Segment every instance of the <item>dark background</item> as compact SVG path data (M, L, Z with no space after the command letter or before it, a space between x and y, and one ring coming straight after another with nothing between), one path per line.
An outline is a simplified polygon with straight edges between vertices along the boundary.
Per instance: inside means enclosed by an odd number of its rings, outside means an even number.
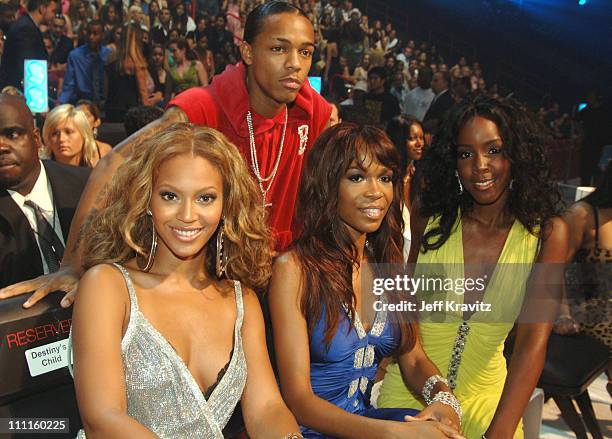
M612 95L612 0L588 0L585 6L579 6L577 0L363 0L353 3L370 17L370 24L374 19L391 20L398 28L400 34L435 44L440 52L448 54L445 60L450 67L456 63L459 55L466 55L470 64L475 60L480 61L488 85L496 82L508 90L514 91L518 97L535 105L539 105L545 95L551 96L568 112L576 103L585 101L587 88L598 85L607 99Z

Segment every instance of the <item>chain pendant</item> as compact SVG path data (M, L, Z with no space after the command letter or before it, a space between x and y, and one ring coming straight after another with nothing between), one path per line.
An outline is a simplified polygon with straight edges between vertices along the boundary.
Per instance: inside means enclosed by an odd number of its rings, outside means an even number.
M264 210L269 207L272 208L272 203L266 203L267 194L270 190L275 179L280 163L283 150L284 142L288 119L288 109L285 105L285 117L278 155L277 155L272 172L266 177L262 177L257 158L257 152L255 143L251 112L249 110L246 117L249 134L249 139L251 162L252 168L259 185L263 200L262 201ZM267 183L267 187L264 187L264 183Z
M263 194L262 204L265 211L266 208L270 208L272 207L272 203L267 203L267 191L264 192L262 188L262 196Z

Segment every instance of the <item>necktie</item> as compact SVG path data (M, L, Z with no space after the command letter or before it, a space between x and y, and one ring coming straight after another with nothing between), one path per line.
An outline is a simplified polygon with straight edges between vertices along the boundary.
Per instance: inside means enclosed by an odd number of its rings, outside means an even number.
M37 234L39 238L39 245L48 267L50 273L58 270L64 251L64 247L59 238L49 223L45 218L40 207L29 199L24 204L30 207L34 210L38 230Z

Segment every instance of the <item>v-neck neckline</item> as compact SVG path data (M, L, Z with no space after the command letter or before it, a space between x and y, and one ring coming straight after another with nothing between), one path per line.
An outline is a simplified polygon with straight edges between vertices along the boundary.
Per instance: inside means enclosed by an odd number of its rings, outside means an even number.
M236 356L236 336L238 320L238 315L234 324L233 347L229 361L226 364L227 368L220 380L216 381L211 385L216 385L207 400L203 395L210 386L203 390L200 385L182 357L178 353L176 349L172 344L148 319L138 308L137 313L145 325L150 329L160 346L168 357L173 358L173 360L189 379L191 388L196 387L199 392L195 392L199 400L200 395L202 399L207 405L215 396L218 389L224 386L227 373L234 365ZM216 373L218 378L219 372ZM221 370L226 367L225 365Z
M151 323L139 309L137 295L128 269L117 263L111 264L122 273L127 286L130 302L130 311L128 324L121 341L122 357L125 363L126 373L136 374L134 382L126 381L128 394L142 390L146 394L157 391L158 387L142 389L138 383L146 373L149 380L151 372L159 375L158 383L175 398L178 405L187 403L200 413L207 427L215 438L222 437L222 429L227 423L236 404L241 397L246 381L246 361L242 343L241 330L244 317L244 306L240 281L233 281L237 313L234 328L233 340L234 348L226 371L218 382L207 399L200 386L186 364L170 343ZM144 358L144 370L140 371L140 364L130 361L131 349L141 350L147 348L159 361ZM182 410L187 407L183 405L176 407ZM160 366L164 370L158 370Z
M236 306L236 318L234 323L233 340L233 347L227 368L221 379L216 381L216 385L207 400L204 396L204 392L209 388L203 390L188 367L185 361L170 342L148 319L140 309L138 298L131 276L128 269L118 264L114 264L124 272L131 302L130 307L131 312L127 330L123 338L125 339L131 326L135 327L137 316L149 330L162 350L170 360L174 362L188 380L188 384L199 403L203 407L209 404L210 400L214 400L220 388L225 387L226 379L228 372L234 367L237 357L237 340L238 338L240 314L238 292L238 285L234 282L234 291ZM132 315L135 311L136 315Z
M496 261L495 264L498 265L507 251L508 244L510 240L510 236L511 236L514 230L518 220L515 219L510 227L504 240L504 243ZM465 265L464 240L463 224L463 220L460 215L458 221L459 221L460 235L459 240L460 238L460 246L461 264Z
M497 280L500 261L503 261L509 249L509 245L512 235L515 231L518 221L516 218L512 224L505 238L504 243L496 261L495 266L492 272L483 294L482 301L483 303L487 303L487 299L489 296L490 286L494 284ZM464 251L463 228L463 221L460 214L458 219L460 228L459 241L459 249L461 260L460 259L461 265L462 275L465 279L465 262ZM461 314L463 321L469 321L476 315L483 311L477 311L472 313L468 319L464 319L465 311Z
M378 337L379 334L373 334L374 328L382 321L384 324L386 321L386 311L382 310L376 311L371 326L366 330L362 322L357 309L354 309L355 315L353 323L353 327L356 331L357 335L360 340L366 337ZM345 312L348 317L350 317L349 307L345 304L343 306ZM383 297L381 300L386 301Z

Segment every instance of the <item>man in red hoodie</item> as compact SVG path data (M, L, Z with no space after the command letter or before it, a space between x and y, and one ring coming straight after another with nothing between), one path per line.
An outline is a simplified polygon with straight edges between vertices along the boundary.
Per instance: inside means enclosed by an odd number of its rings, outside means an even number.
M314 49L314 35L312 25L298 8L283 2L270 2L255 9L247 18L241 52L243 63L228 67L209 87L189 89L170 102L169 107L178 107L192 123L214 127L223 133L237 146L251 167L260 187L275 236L277 250L285 250L293 238L292 220L304 154L321 131L328 125L332 107L308 84L307 77Z
M148 125L124 141L100 161L92 173L74 218L61 268L58 272L0 290L0 299L36 290L23 306L28 308L52 291L61 290L68 292L61 303L65 308L73 302L77 283L81 270L78 237L80 226L91 209L98 206L97 196L135 146L160 132L173 123L186 122L210 126L224 133L242 152L258 182L268 213L268 220L275 234L277 250L284 250L292 241L294 233L293 215L304 154L329 122L331 107L309 86L307 78L314 49L314 32L312 24L300 9L282 1L272 1L259 6L252 11L247 18L241 52L243 62L229 67L220 75L215 77L211 86L187 90L170 102L169 107L162 118Z

